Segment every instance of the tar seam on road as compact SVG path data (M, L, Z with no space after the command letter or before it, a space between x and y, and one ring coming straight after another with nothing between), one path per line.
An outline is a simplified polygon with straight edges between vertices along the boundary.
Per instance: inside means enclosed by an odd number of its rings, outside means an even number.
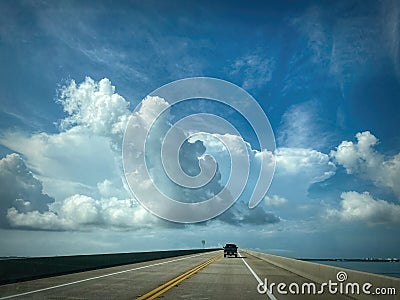
M259 277L247 263L244 259L240 253L239 254L242 260L246 266L250 271L255 278L258 282L260 284L264 284ZM277 298L268 290L267 289L266 295L272 300L277 300Z
M158 263L146 266L139 267L127 270L115 272L108 274L93 277L80 280L67 283L49 287L31 291L18 294L11 295L2 297L0 297L0 300L13 298L27 295L40 292L67 286L84 282L97 279L120 274L137 270L165 264L178 261L195 257L209 253L210 252L206 252L187 257L171 260L164 262Z
M139 297L138 296L137 300L151 300L156 298L168 291L170 289L191 276L203 269L209 265L222 257L222 253L217 255L211 258L180 275L176 277L164 284Z

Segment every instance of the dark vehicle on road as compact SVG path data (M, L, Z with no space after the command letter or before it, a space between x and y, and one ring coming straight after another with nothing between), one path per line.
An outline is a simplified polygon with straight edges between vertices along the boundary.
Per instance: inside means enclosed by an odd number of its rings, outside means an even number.
M237 249L238 249L237 245L233 244L226 244L224 247L224 257L229 256L227 255L232 256L233 254L236 258L237 256Z

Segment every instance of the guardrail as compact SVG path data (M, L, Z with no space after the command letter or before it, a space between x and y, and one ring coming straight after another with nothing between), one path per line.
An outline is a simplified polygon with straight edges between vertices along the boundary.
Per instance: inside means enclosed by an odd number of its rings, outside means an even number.
M35 279L91 270L153 260L193 254L212 251L221 249L213 248L211 249L200 249L178 250L127 253L107 254L84 255L68 256L43 257L23 258L16 258L0 260L0 284L4 284Z
M280 268L284 269L320 284L337 280L337 276L339 272L343 271L347 274L346 282L353 282L361 284L366 283L371 283L373 287L381 287L385 288L392 287L396 289L397 295L389 295L381 296L385 299L399 299L400 287L400 279L392 277L359 271L349 269L310 262L279 256L259 252L245 249L242 250L242 251L274 265ZM351 298L358 299L373 299L374 296L370 295L351 295Z

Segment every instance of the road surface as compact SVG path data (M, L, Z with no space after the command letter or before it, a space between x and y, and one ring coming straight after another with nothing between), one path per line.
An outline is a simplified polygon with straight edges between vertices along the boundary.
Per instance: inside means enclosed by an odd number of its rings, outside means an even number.
M273 282L277 283L284 282L288 285L293 282L301 286L302 283L310 281L286 270L277 267L242 251L237 258L231 257L223 258L223 250L164 259L65 275L34 280L0 286L0 299L152 299L156 298L163 299L316 299L350 299L340 295L291 295L290 293L283 295L274 290L273 294L269 293L260 294L257 290L257 286L268 278L268 283Z

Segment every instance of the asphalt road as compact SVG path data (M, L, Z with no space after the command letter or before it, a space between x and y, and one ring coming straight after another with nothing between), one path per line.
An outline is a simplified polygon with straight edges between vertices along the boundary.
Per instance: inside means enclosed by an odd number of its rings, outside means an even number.
M268 278L268 284L284 282L288 285L293 282L300 285L308 280L288 271L281 269L242 251L238 258L224 258L221 251L205 253L158 260L72 274L41 279L0 286L0 299L138 299L152 299L156 297L164 299L350 299L339 295L291 295L287 287L288 295L281 295L275 289L273 294L260 294L257 290L257 286Z

